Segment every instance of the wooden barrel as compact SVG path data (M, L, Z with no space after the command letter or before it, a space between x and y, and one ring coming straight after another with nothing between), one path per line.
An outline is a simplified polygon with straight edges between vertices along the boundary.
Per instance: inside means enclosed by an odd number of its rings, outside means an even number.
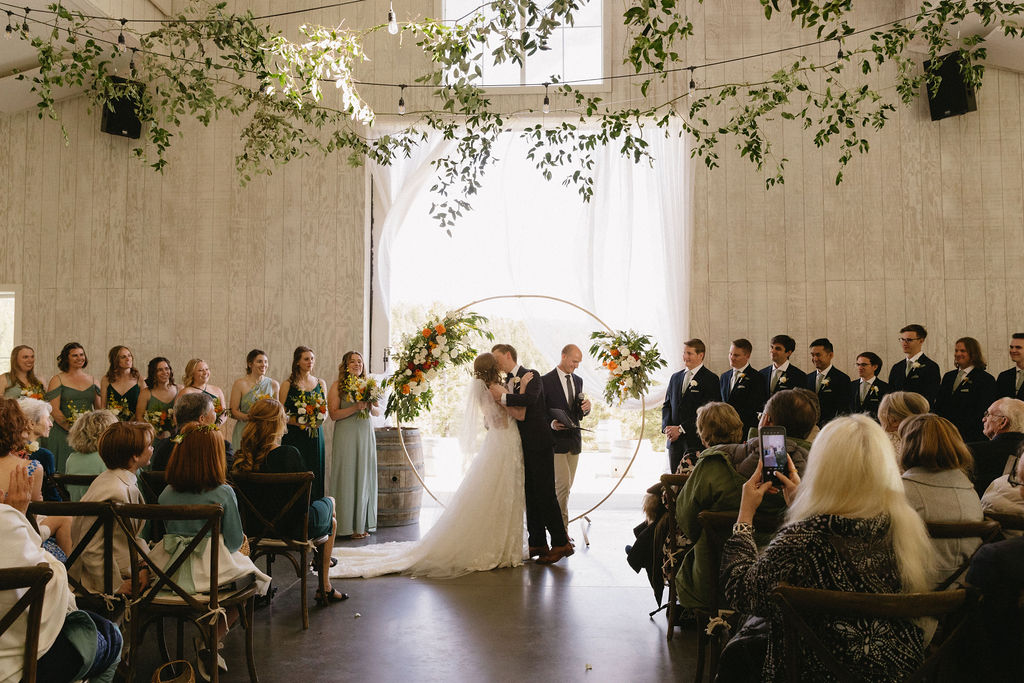
M423 488L409 464L397 428L375 428L378 481L378 500L377 527L390 527L414 524L419 521ZM423 452L419 429L402 427L402 434L409 457L415 465L418 472L423 476Z

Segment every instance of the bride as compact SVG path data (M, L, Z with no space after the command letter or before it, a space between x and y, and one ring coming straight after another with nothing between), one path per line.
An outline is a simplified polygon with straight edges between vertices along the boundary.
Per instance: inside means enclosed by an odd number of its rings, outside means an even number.
M474 378L470 386L460 441L463 451L477 453L460 486L436 523L420 541L387 543L356 548L334 548L337 565L330 571L331 578L370 577L393 573L401 573L419 577L450 578L473 572L521 565L525 556L523 522L525 506L523 457L520 437L514 419L523 420L526 408L507 408L496 404L488 388L493 385L501 385L497 364L491 353L482 353L474 360ZM524 386L534 376L530 375L523 382ZM483 430L482 444L477 447Z

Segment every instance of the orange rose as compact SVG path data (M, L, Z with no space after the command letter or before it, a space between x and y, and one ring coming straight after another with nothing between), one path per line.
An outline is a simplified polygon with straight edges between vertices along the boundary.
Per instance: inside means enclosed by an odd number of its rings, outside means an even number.
M613 347L610 351L610 355L614 357L618 357L620 354L618 350L618 349Z
M306 410L307 414L311 414L315 411L314 410L313 406L306 405Z
M422 335L427 338L431 337L432 331L428 328L424 328L423 332L422 330Z
M445 326L443 324L439 324L434 328L437 333L437 334L441 335L445 334L446 330Z
M407 395L411 392L410 385L406 384L401 387L401 392L403 395Z
M613 370L617 368L619 366L618 365L614 360L609 362L607 366L609 370Z

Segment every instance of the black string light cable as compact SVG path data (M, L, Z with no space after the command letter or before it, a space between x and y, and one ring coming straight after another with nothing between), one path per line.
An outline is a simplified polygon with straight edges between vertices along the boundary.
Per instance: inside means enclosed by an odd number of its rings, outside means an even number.
M346 1L327 4L316 7L292 10L250 17L255 21L282 17L342 7L367 1L365 0L344 0ZM190 23L206 23L209 19L140 19L130 18L123 21L134 24L167 24ZM91 15L74 12L74 15L85 19L96 20L119 21L113 17L100 15ZM37 13L58 15L58 11L47 9L34 9ZM22 8L6 2L0 2L0 7L10 7L16 9ZM26 12L30 8L25 8Z

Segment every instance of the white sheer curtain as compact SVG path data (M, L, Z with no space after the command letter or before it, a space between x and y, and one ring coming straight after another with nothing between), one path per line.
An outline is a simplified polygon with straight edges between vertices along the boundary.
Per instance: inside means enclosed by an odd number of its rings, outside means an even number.
M514 131L501 136L493 152L498 161L487 170L480 192L469 199L474 208L446 235L428 215L435 175L430 162L448 152L452 144L437 137L421 147L414 156L387 167L371 167L374 186L375 246L375 328L395 300L440 301L456 307L484 297L514 294L542 294L569 300L593 312L614 329L632 329L652 335L670 365L659 378L662 387L681 356L681 343L687 335L690 251L692 164L686 137L652 130L645 136L655 163L635 163L610 147L595 151L594 194L589 203L582 202L575 186L545 180L526 157L527 144ZM502 315L524 320L536 345L546 353L544 371L558 361L558 350L570 341L588 350L587 332L600 328L598 323L564 305L531 300L519 300L499 307ZM586 358L579 371L593 394L604 384L605 378ZM656 387L647 399L659 402L663 395ZM389 338L381 326L374 339Z

